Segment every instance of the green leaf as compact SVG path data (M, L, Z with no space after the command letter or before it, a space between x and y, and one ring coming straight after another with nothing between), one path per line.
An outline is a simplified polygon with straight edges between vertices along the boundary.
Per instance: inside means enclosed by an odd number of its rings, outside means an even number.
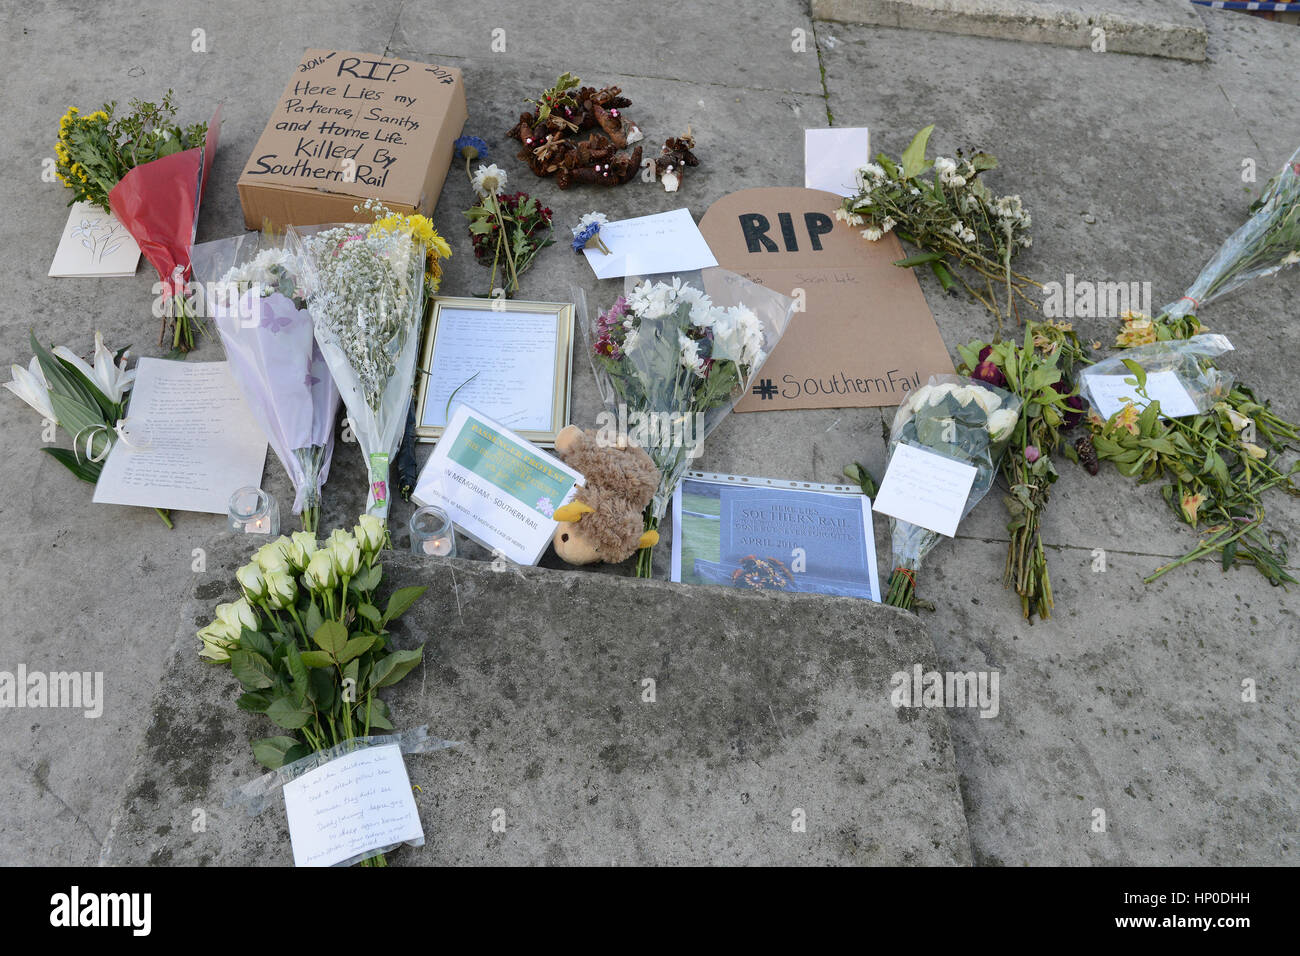
M346 644L348 639L347 627L341 622L331 620L323 623L312 635L313 641L326 652L336 656Z
M294 748L301 746L294 738L287 736L277 736L258 740L252 742L252 749L256 760L262 765L272 770L278 769L287 762L286 755Z
M308 651L300 653L300 658L303 664L308 668L324 668L334 666L334 658L328 652L320 651Z
M297 729L306 725L313 718L313 711L299 704L289 696L281 696L274 699L266 710L266 716L279 726L286 729Z
M274 673L268 661L257 653L240 649L231 651L230 656L232 673L244 688L249 691L261 690L272 686L274 682Z
M258 713L264 713L270 702L270 697L266 694L258 692L246 692L239 697L236 701L236 706L240 709L251 712Z
M33 332L29 332L30 343L49 388L52 399L55 393L61 394L88 409L99 409L99 403L92 392L81 385L80 381L67 373L65 364L49 351L42 347Z
M358 614L377 625L382 627L382 617L378 609L366 602L360 602L357 607Z
M296 645L289 643L286 658L287 668L292 680L295 701L300 706L305 703L309 686L309 678L308 669Z
M89 458L101 462L111 442L109 437L111 433L95 406L86 404L51 388L48 396L58 424L67 432L73 443L74 454L83 460ZM90 454L85 453L88 439L90 443Z
M1136 361L1124 357L1121 361L1129 371L1133 374L1137 381L1137 387L1140 389L1146 389L1147 373Z
M384 625L400 616L425 592L427 586L414 586L398 589L390 597L381 622Z
M336 673L331 670L321 669L312 669L310 677L310 687L309 694L320 710L328 711L333 708L338 698L337 678Z
M239 643L241 649L254 652L270 661L275 651L271 641L265 634L242 627Z
M338 663L347 663L368 650L375 642L377 635L373 634L365 634L348 640L344 648L338 655Z
M377 698L371 701L369 719L371 729L392 730L396 729L391 722L389 710L385 702Z
M919 131L901 155L902 173L905 178L912 178L918 175L932 164L925 157L929 139L935 127L931 124Z
M956 290L957 282L948 268L942 261L934 261L929 264L932 271L940 283L945 292L955 294Z
M114 421L122 416L122 408L110 401L106 395L77 367L62 357L55 356L56 360L61 364L65 372L80 385L83 391L94 399L104 420L109 421Z
M396 651L376 662L371 671L369 680L372 690L396 684L421 661L423 648L408 651Z
M284 754L284 764L288 765L310 755L316 751L309 745L304 743L297 743Z
M308 634L314 634L324 622L323 616L314 600L309 604L305 619L305 626Z
M1221 560L1223 571L1230 570L1233 565L1238 546L1238 542L1234 540L1229 542L1223 547Z
M83 481L93 484L97 483L102 467L102 463L91 462L74 454L71 450L46 446L42 446L40 450L49 455L64 465L74 476Z

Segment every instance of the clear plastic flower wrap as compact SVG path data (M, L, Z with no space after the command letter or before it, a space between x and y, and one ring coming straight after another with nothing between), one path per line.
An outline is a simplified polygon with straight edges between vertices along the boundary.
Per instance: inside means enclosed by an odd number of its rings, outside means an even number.
M313 324L298 281L297 261L284 238L257 232L195 245L191 253L194 275L223 344L231 372L252 413L296 488L293 512L302 516L302 530L315 531L319 517L321 488L328 477L334 442L334 428L340 397L313 334Z
M1104 360L1086 369L1081 376L1080 392L1094 408L1107 407L1095 392L1095 379L1105 376L1131 376L1132 372L1127 363L1131 361L1144 370L1149 383L1151 375L1163 372L1172 372L1195 406L1197 414L1203 414L1231 392L1234 379L1233 375L1216 367L1212 360L1234 348L1225 335L1204 333L1184 340L1163 341L1128 349L1119 355Z
M618 430L618 436L644 448L660 470L660 484L645 514L645 530L656 531L679 480L692 459L701 455L703 441L748 391L762 365L784 333L794 308L794 300L727 270L715 267L692 272L627 277L624 294L592 321L578 290L579 314L597 384L606 408L606 425ZM652 545L638 552L637 576L651 577Z
M1298 149L1278 174L1269 182L1260 198L1252 205L1250 218L1227 239L1180 299L1161 310L1160 317L1174 319L1196 314L1199 307L1237 288L1253 279L1275 274L1286 266L1300 262L1300 149Z
M382 221L374 224L342 224L289 228L290 241L299 261L300 277L320 350L338 388L368 468L368 491L366 512L386 520L391 497L389 470L401 439L411 397L419 342L419 327L425 304L425 244L401 228L384 228Z
M955 375L936 375L899 406L890 431L890 459L899 444L906 444L974 466L977 472L961 515L963 520L993 485L1002 456L1017 424L1021 403L1016 394L977 380ZM939 533L892 517L890 521L893 568L885 604L911 609L915 598L915 577L923 559L944 536Z

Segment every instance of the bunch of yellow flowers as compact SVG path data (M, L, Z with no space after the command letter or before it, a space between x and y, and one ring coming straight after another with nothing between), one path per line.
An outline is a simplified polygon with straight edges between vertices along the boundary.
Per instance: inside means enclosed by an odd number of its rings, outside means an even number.
M427 293L431 295L438 291L442 277L441 259L449 258L452 254L449 244L437 231L428 217L417 214L407 215L388 211L371 226L370 235L374 236L387 232L400 232L409 236L413 242L423 243L426 253L425 281Z
M113 174L116 164L116 153L109 130L110 114L103 109L82 115L76 107L71 107L60 121L58 138L55 145L56 162L55 171L62 183L74 191L74 201L88 201L109 212L108 193L121 176Z
M54 147L56 156L55 171L61 182L74 192L73 201L87 201L110 213L108 194L132 168L158 158L203 144L206 132L206 123L183 128L171 121L176 112L170 89L159 104L132 99L127 110L119 115L116 102L108 102L100 109L85 115L73 106L60 119L58 136Z

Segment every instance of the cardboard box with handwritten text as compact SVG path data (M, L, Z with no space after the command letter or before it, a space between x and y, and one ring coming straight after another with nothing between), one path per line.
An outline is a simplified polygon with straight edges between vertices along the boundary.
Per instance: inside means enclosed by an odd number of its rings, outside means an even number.
M303 55L237 182L247 228L259 230L267 220L277 227L355 220L354 206L369 198L377 198L394 211L432 213L452 159L453 145L468 116L462 74L458 69L375 55L312 48Z

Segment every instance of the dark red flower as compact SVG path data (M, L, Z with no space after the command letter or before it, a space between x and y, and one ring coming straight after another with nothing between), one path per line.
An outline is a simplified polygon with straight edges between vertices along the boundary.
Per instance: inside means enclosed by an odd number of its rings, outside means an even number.
M1006 387L1007 381L1002 371L992 360L982 359L973 372L972 377L991 385L999 387Z
M1065 405L1074 411L1063 414L1063 427L1067 429L1072 428L1079 424L1087 410L1087 402L1078 394L1066 398ZM1071 390L1071 386L1063 380L1054 383L1053 388L1058 394L1065 394Z

